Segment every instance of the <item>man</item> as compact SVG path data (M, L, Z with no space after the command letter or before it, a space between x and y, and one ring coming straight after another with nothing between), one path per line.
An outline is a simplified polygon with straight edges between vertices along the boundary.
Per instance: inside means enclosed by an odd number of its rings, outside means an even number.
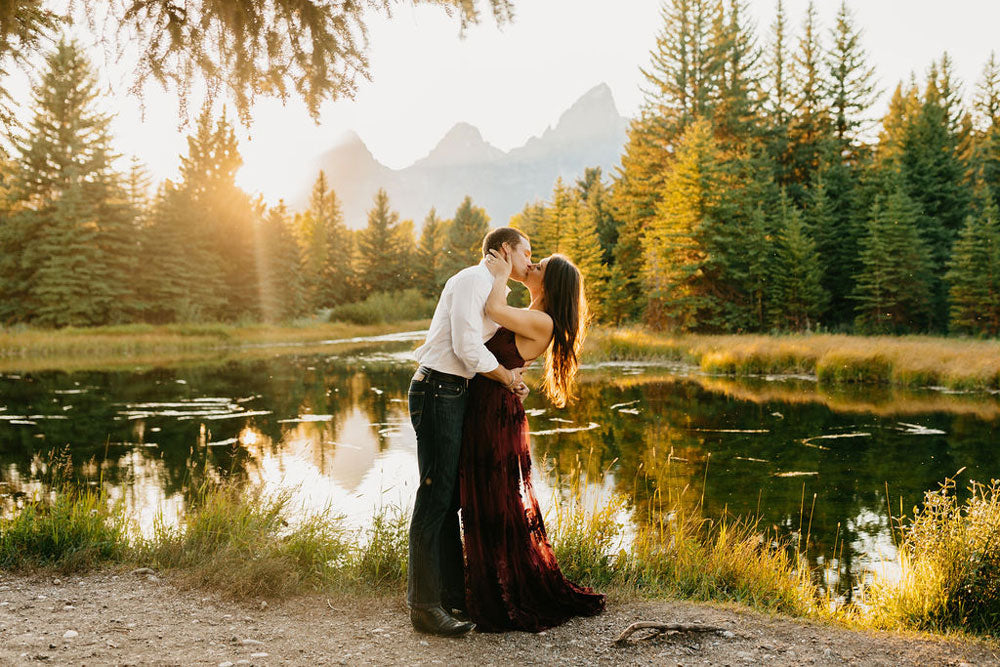
M411 622L418 631L445 636L456 636L466 633L475 626L465 616L464 572L458 513L459 506L457 476L468 381L478 373L499 382L523 398L528 390L521 380L521 369L510 370L502 366L485 345L500 326L484 316L485 304L493 284L493 278L484 261L493 249L506 253L512 260L511 278L524 282L530 263L531 249L529 239L516 229L505 227L490 231L483 240L483 259L479 264L461 270L447 281L440 296L425 343L413 353L420 365L409 387L409 407L411 420L417 436L417 455L420 478L410 528L407 602L411 612Z

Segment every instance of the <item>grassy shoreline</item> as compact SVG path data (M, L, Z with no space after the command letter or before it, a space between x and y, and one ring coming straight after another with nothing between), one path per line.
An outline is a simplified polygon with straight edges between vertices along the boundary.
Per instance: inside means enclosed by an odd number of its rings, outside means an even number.
M802 618L820 619L857 628L925 631L940 635L958 632L993 638L1000 636L1000 595L994 581L1000 570L1000 546L994 538L1000 530L1000 482L974 486L971 499L958 503L950 480L928 494L913 520L897 526L904 575L898 583L877 578L858 594L864 604L838 604L818 588L798 545L784 541L752 519L735 517L712 521L701 516L698 506L668 500L653 519L638 526L629 545L615 545L626 528L619 515L627 508L625 498L613 497L600 506L584 507L578 487L546 514L550 539L566 576L619 598L675 599L732 604ZM222 482L196 492L177 524L158 518L150 534L141 535L122 500L112 501L107 489L68 484L42 498L29 499L0 517L0 571L81 573L104 567L147 567L170 574L183 584L216 590L233 599L279 598L312 591L334 594L402 594L406 579L408 516L397 510L381 508L365 530L350 530L331 510L311 513L296 510L290 493L264 494L259 487L242 488Z
M738 335L674 335L652 332L639 328L599 329L589 335L585 356L587 361L621 361L674 360L694 364L706 373L735 376L782 374L804 374L816 377L821 386L861 384L912 388L937 386L955 390L1000 390L1000 341L923 336L856 336L840 334Z
M675 335L638 328L593 328L583 350L583 362L620 361L679 361L692 364L709 374L735 377L777 374L802 374L816 377L820 386L878 385L903 388L940 387L958 391L1000 390L1000 341L923 336L854 336L841 334L739 335ZM0 370L14 371L103 369L133 366L209 362L220 357L248 358L287 353L321 353L329 348L329 341L423 329L428 325L427 319L381 324L361 325L346 323L308 322L293 325L235 324L136 325L54 330L0 328Z

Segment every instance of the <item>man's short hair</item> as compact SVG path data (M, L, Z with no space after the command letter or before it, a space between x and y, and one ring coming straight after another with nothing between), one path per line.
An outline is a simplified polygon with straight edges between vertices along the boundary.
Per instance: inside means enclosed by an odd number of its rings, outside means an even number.
M521 231L511 227L501 227L492 230L485 235L482 246L483 256L487 256L490 250L499 250L504 243L509 243L512 248L516 247L522 239L528 242L528 237Z

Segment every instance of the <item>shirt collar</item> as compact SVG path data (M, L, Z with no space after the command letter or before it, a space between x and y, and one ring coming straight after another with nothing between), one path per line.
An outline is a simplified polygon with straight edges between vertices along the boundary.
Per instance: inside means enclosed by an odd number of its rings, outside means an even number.
M486 272L488 276L492 279L492 274L486 264L486 259L485 257L479 262L478 266L482 268ZM505 286L505 295L509 295L511 291L509 284Z

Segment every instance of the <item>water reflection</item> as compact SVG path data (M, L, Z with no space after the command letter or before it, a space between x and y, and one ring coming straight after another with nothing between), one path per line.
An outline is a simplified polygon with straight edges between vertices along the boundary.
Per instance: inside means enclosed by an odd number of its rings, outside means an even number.
M551 508L566 492L566 479L581 473L587 504L616 493L627 496L632 520L654 519L662 506L682 497L702 504L706 516L751 515L807 548L811 561L847 591L866 570L889 568L895 552L889 528L890 502L894 517L911 509L925 491L964 466L964 480L1000 477L994 430L1000 411L995 396L956 397L926 392L902 396L854 390L827 392L805 378L744 381L702 376L689 367L634 364L593 366L584 371L579 401L567 409L555 409L533 393L526 402L537 472L536 489L544 508ZM261 482L271 490L294 488L296 501L309 509L329 508L360 529L378 506L409 510L415 466L415 440L406 409L410 343L388 342L371 351L343 356L289 355L196 367L124 372L27 373L0 377L0 498L7 509L21 498L49 492L52 484L51 454L67 445L72 454L74 475L95 484L100 479L125 498L147 531L158 513L173 521L202 483L224 479Z

